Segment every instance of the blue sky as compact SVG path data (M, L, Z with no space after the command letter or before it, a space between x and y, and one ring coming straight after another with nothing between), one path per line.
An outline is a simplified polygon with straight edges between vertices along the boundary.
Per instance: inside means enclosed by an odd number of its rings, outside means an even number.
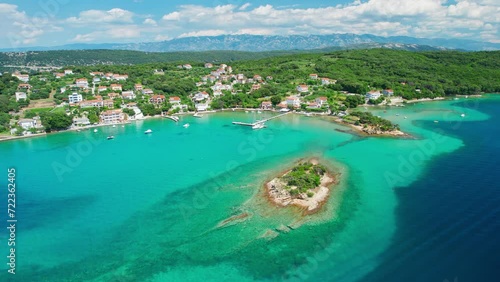
M328 1L242 0L187 1L123 0L80 1L60 0L0 0L0 48L10 48L34 46L51 46L78 43L110 43L159 41L188 36L205 36L225 34L252 34L275 35L302 34L327 34L338 33L373 34L383 36L395 36L399 35L432 38L461 38L500 43L500 0L350 0Z

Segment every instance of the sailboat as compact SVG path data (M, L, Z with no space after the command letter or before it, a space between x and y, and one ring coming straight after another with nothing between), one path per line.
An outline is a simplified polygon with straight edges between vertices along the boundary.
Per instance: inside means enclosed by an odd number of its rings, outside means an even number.
M149 129L144 132L145 134L149 134L153 132L151 131L153 130Z
M184 128L188 128L190 126L189 123L187 123L183 125Z

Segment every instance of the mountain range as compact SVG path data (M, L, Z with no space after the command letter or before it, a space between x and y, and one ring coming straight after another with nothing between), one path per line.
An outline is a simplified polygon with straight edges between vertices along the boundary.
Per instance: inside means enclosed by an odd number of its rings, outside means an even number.
M420 38L401 36L384 37L366 34L361 35L351 34L331 34L329 35L301 35L279 36L249 35L232 35L210 36L178 38L166 41L156 42L130 43L80 44L74 44L50 47L32 47L12 49L0 49L0 52L16 52L62 50L94 50L98 49L113 50L128 50L148 52L206 51L219 50L248 51L274 51L324 49L330 48L335 49L346 49L372 48L413 49L420 50L422 45L424 50L440 50L451 49L469 51L500 50L500 43L482 42L462 39Z

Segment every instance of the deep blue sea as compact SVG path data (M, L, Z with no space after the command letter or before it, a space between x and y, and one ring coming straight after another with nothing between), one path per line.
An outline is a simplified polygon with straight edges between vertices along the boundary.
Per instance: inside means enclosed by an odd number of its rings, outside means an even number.
M425 172L420 179L409 186L396 188L396 192L399 204L396 209L397 227L390 246L380 257L382 263L362 280L364 281L460 281L500 281L500 99L485 101L477 100L467 103L463 102L456 105L480 111L489 115L490 120L458 123L452 122L435 124L431 121L414 123L418 126L441 129L448 135L455 136L462 140L465 145L451 154L439 156L425 168Z

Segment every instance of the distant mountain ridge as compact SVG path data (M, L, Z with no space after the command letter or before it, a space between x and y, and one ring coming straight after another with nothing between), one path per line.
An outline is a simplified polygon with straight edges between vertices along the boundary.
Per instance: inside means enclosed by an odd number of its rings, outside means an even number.
M341 49L368 44L367 46L380 44L384 48L390 48L390 44L394 44L394 48L402 48L396 46L397 44L406 45L418 45L431 47L435 49L456 49L470 51L500 50L500 44L461 39L449 39L437 38L433 39L402 36L384 37L366 34L361 35L351 34L332 34L328 35L300 35L278 36L250 35L227 35L178 38L161 42L89 44L74 44L51 47L39 47L0 49L1 52L15 52L61 50L94 50L98 49L115 50L127 50L149 52L207 51L219 50L248 51L256 52L267 51L305 50L341 47Z

